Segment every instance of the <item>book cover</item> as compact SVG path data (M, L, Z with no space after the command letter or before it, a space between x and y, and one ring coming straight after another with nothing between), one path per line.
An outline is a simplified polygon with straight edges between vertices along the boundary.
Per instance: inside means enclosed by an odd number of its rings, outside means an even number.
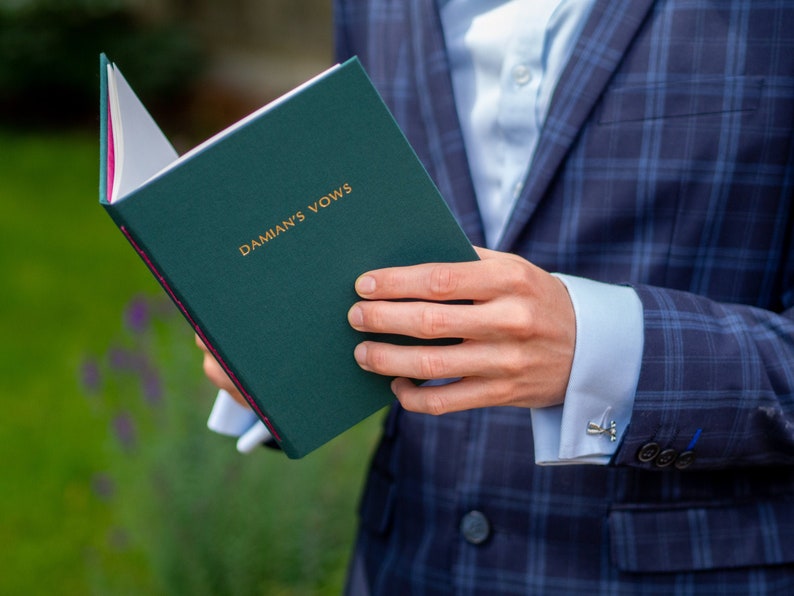
M474 260L478 257L356 58L325 72L180 158L117 70L103 55L101 65L100 202L290 458L302 457L391 402L390 379L361 370L353 358L354 347L366 337L349 326L345 315L355 301L354 280L366 270L423 263Z

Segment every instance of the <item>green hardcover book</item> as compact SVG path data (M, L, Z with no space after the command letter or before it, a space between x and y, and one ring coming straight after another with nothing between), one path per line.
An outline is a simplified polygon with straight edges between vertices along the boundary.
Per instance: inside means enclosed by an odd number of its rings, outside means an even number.
M179 157L115 66L103 55L100 59L101 73L100 202L290 458L302 457L391 402L390 379L360 370L353 357L354 346L365 338L349 326L345 315L357 298L353 282L364 271L389 266L473 260L478 257L356 58L336 66Z

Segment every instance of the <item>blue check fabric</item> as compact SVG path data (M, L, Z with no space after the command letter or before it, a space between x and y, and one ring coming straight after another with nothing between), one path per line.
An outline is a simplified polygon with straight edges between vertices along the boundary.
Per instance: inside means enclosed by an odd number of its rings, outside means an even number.
M392 409L361 500L361 524L349 590L350 594L794 594L794 200L794 2L779 0L598 0L555 92L525 187L500 245L549 270L635 287L644 307L645 347L631 424L609 467L536 467L529 411L499 407L432 418ZM336 0L337 48L340 58L357 54L473 243L483 244L483 233L456 113L436 3L432 0ZM689 452L695 460L684 469L637 457L648 443L674 454ZM474 544L460 527L467 512L477 510L488 520L487 538Z

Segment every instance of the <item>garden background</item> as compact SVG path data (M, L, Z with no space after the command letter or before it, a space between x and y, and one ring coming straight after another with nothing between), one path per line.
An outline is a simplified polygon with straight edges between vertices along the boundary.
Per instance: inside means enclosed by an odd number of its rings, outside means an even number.
M119 66L181 152L330 64L330 2L323 0L198 1L170 0L0 0L0 334L0 400L0 594L338 594L353 536L358 493L379 422L377 415L302 461L291 461L270 449L241 457L230 439L212 434L204 426L215 392L204 379L191 332L97 202L98 158L98 53L104 50Z

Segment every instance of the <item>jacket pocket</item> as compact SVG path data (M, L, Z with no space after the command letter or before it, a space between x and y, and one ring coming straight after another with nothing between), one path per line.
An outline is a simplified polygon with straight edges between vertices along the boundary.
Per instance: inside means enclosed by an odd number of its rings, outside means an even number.
M734 77L715 77L691 79L659 85L637 86L627 86L610 89L605 95L598 116L598 123L603 125L635 121L714 114L742 111L755 111L759 106L764 84L763 77L732 76Z
M608 522L613 563L624 572L674 572L782 564L794 562L794 499L778 499L720 506L687 507L663 509L616 507L609 513Z

